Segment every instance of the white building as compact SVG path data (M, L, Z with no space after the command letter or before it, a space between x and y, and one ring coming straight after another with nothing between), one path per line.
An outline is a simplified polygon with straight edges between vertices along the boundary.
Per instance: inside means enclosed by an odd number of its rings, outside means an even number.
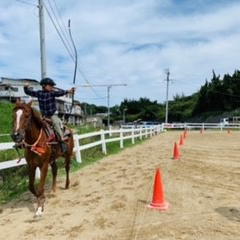
M17 79L7 78L1 77L2 81L0 83L0 100L6 100L11 102L15 102L17 98L28 101L33 100L33 106L39 110L39 107L37 98L31 97L25 94L24 90L24 86L25 84L29 84L29 88L35 90L35 91L39 90L43 89L42 88L37 80L27 79ZM77 125L82 123L84 114L82 110L80 102L76 101L74 101L73 107L72 104L72 97L71 93L66 95L61 97L56 98L57 100L57 109L59 117L63 120L68 122L68 123Z

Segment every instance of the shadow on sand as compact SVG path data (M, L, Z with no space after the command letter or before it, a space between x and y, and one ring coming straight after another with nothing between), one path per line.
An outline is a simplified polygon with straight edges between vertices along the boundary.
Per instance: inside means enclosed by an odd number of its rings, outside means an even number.
M239 222L240 224L240 209L238 209L234 207L220 207L215 209L218 213L226 218L230 221Z

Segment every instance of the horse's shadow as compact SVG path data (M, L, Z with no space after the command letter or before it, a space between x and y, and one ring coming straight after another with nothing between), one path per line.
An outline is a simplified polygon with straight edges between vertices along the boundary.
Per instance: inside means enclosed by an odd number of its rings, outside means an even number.
M5 212L8 209L10 209L12 213L21 212L22 209L26 208L30 211L28 212L34 213L35 211L34 203L36 203L36 201L34 197L29 193L24 193L18 198L14 199L7 203L2 205L0 208L0 214Z
M219 207L214 210L226 218L230 221L236 222L240 222L240 211L239 207L238 209L234 207Z
M30 214L34 215L36 211L36 207L37 201L35 196L34 196L29 192L24 192L18 198L14 199L8 203L4 204L0 206L0 216L8 209L10 209L12 213L17 213L17 212L21 213L22 209L26 208L27 209L29 210ZM53 193L51 190L51 188L50 184L45 187L46 193L46 198L49 199L55 198L57 195L57 193ZM40 219L29 219L31 220L27 220L26 222L34 222ZM63 191L64 189L64 188L60 186L58 189L58 191Z

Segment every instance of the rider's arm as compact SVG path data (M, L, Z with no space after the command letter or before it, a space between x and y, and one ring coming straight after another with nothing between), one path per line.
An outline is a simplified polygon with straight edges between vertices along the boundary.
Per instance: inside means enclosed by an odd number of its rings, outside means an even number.
M67 92L69 91L63 90L57 90L59 91L55 91L53 92L55 97L58 97L63 96L69 93Z
M57 98L58 97L66 95L70 93L70 94L74 94L75 90L75 88L73 88L69 90L63 90L55 91L54 94Z
M26 94L33 97L37 97L38 93L37 95L37 91L34 91L29 89L29 85L27 83L24 87L24 90L25 94Z

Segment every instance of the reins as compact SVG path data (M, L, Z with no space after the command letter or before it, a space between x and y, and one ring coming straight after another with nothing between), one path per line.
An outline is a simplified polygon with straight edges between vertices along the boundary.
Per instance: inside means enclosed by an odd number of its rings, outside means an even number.
M24 145L24 147L35 147L38 143L39 142L42 135L43 129L41 128L38 138L33 144L28 144L25 140L25 138L22 142Z

